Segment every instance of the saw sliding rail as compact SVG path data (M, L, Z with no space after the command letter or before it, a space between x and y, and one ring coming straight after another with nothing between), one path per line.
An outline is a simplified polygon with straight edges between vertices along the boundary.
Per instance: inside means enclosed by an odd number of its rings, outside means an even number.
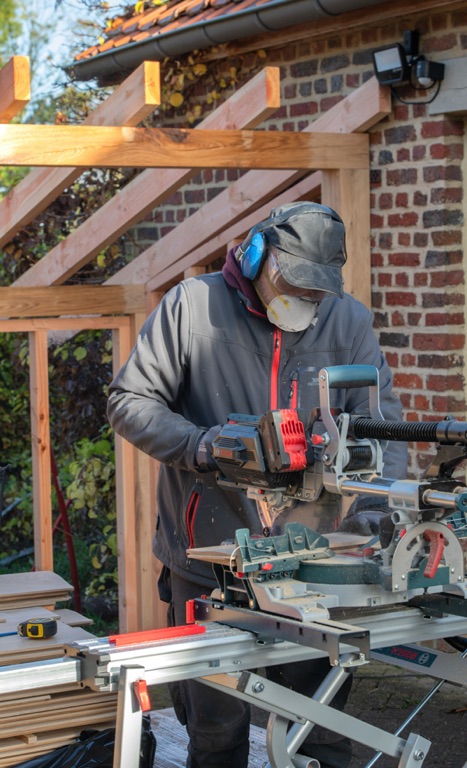
M299 746L314 724L321 724L372 748L399 759L398 768L420 768L431 743L415 733L404 739L327 706L357 660L361 662L361 648L352 644L352 633L340 638L339 659L313 698L309 699L248 671L276 664L326 656L326 651L287 640L277 640L266 633L260 622L254 632L227 626L214 621L194 625L202 628L204 634L183 636L174 639L115 646L106 637L72 643L66 647L68 659L80 660L81 686L103 691L118 691L118 701L114 768L138 768L143 710L150 709L148 687L184 679L195 679L252 703L272 713L266 738L271 768L318 768L317 763L298 754ZM404 606L374 614L358 612L355 629L357 638L366 631L371 650L420 641L433 640L467 633L467 619L461 616L449 615L428 617L421 609ZM352 626L352 621L346 616L346 626ZM449 660L443 662L443 673Z

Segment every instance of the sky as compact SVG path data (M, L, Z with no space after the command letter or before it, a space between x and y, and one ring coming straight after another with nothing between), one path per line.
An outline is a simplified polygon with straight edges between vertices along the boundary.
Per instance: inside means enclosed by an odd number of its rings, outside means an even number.
M33 100L49 95L53 98L58 92L65 76L59 67L72 62L74 53L97 42L102 27L92 26L92 22L105 24L106 17L111 17L117 13L122 4L113 0L107 4L110 10L92 13L81 0L61 0L56 8L56 0L18 0L18 4L24 3L26 11L22 36L11 43L11 52L17 55L29 55L31 64L31 92ZM78 25L78 20L85 20L88 24L86 30Z

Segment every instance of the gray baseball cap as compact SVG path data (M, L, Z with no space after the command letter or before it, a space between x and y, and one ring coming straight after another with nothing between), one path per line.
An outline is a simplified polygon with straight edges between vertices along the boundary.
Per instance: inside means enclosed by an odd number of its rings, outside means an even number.
M345 227L339 215L331 208L316 203L301 202L288 204L272 210L270 218L257 228L262 230L268 246L275 248L280 269L285 280L294 287L327 291L342 298L343 294L342 268L346 260L345 239Z

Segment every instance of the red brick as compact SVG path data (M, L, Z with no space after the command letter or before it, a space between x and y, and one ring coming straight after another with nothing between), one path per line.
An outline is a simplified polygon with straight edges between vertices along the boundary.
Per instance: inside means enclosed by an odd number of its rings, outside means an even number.
M385 355L388 364L392 370L398 367L399 363L399 356L397 353L389 352Z
M433 244L437 246L445 245L458 244L462 242L462 232L459 230L443 230L439 231L431 231L430 234Z
M404 208L408 207L409 200L408 198L408 194L404 192L403 192L396 194L396 198L395 200L396 206L398 206Z
M457 43L457 39L456 34L454 32L443 35L429 38L424 38L423 47L424 52L426 55L430 53L448 51L456 47Z
M426 397L422 395L415 395L414 398L414 406L419 410L428 410L429 406L429 399Z
M377 277L379 287L387 286L391 286L392 284L392 275L385 273L379 273Z
M437 392L445 392L450 390L455 391L463 391L464 385L464 379L462 375L448 375L444 376L438 373L439 374L427 376L427 389Z
M393 195L389 193L382 193L379 197L379 208L385 210L383 209L388 209L392 208L393 204Z
M395 280L396 286L401 287L407 287L409 284L409 277L408 273L404 271L397 274L396 273L396 278Z
M420 257L418 253L402 252L397 253L391 253L389 256L389 263L394 266L403 267L420 267Z
M431 159L441 160L443 159L456 160L463 160L463 149L462 145L453 144L447 145L438 143L430 146L429 150Z
M401 226L405 227L416 226L419 218L417 212L406 212L408 213L396 214L392 214L388 216L388 225L392 227L397 227Z
M371 219L370 223L372 228L382 228L384 225L384 220L383 216L381 216L375 213L371 213Z
M397 150L397 161L400 162L408 162L410 159L410 152L408 148L405 147Z
M398 233L398 244L401 246L407 247L410 245L411 241L411 237L409 233L405 232L402 232Z
M450 136L454 135L461 136L463 135L463 124L459 121L444 119L438 120L427 121L422 125L421 132L422 138L434 138L442 136Z
M411 407L411 397L408 393L404 392L403 392L399 395L401 402L401 403L404 409ZM408 414L407 417L408 419Z
M404 353L401 358L401 363L403 367L412 367L416 365L416 356L411 353Z
M430 277L431 277L430 282L431 287L444 287L448 285L458 285L463 283L464 279L464 272L461 270L453 270L451 271L445 271L438 273L432 273Z
M461 203L463 199L463 191L461 187L443 187L441 188L435 188L431 190L430 203L434 205Z
M289 109L289 113L290 117L299 117L303 115L311 115L316 114L318 110L316 102L312 101L307 101L303 100L302 102L295 104L290 105Z
M422 377L414 373L408 374L397 372L394 376L394 385L399 388L403 388L404 390L423 389L423 381Z
M425 325L428 326L455 325L463 325L465 318L463 311L456 313L427 313L425 320Z
M437 350L455 350L453 349L464 350L465 336L462 334L435 334L426 333L424 334L414 334L413 339L413 346L415 350L428 350L432 351Z
M398 292L386 292L386 302L388 306L416 306L416 294L411 292L405 292L402 291Z
M391 323L393 327L400 326L405 326L406 323L404 315L401 312L397 311L398 312L394 312L391 316Z
M452 396L447 396L443 397L437 396L433 396L433 409L438 413L442 414L443 416L455 414L463 414L465 410L465 403L464 399L457 399Z
M414 147L412 151L412 157L414 161L418 161L424 159L426 155L426 146L424 145L419 145L415 147Z
M422 272L424 273L416 273L414 276L414 286L417 287L422 286L426 286L428 283L428 276L426 272Z

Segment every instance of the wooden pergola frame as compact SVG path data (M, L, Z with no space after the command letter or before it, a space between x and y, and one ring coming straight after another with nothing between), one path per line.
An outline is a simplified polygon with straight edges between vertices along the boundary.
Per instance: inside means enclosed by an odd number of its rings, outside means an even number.
M53 570L47 351L47 334L52 331L112 328L114 341L114 371L118 370L127 357L145 317L157 304L166 289L188 274L198 274L225 252L229 243L245 235L257 221L268 216L271 207L302 199L320 199L338 210L347 225L347 248L351 258L345 269L346 290L370 305L370 253L369 144L366 130L391 111L390 94L372 79L299 133L252 130L280 107L278 69L267 67L191 131L135 128L159 102L159 64L145 61L81 126L36 126L7 124L29 100L29 67L25 57L14 57L0 74L0 165L37 165L0 203L0 248L79 176L84 167L145 167L137 177L9 287L0 289L0 332L25 332L29 333L35 546L35 568ZM116 436L117 526L119 549L119 611L121 631L149 628L164 621L156 600L156 565L151 549L156 513L154 504L157 463ZM240 167L248 172L99 287L62 285L67 279L195 175L199 168Z

